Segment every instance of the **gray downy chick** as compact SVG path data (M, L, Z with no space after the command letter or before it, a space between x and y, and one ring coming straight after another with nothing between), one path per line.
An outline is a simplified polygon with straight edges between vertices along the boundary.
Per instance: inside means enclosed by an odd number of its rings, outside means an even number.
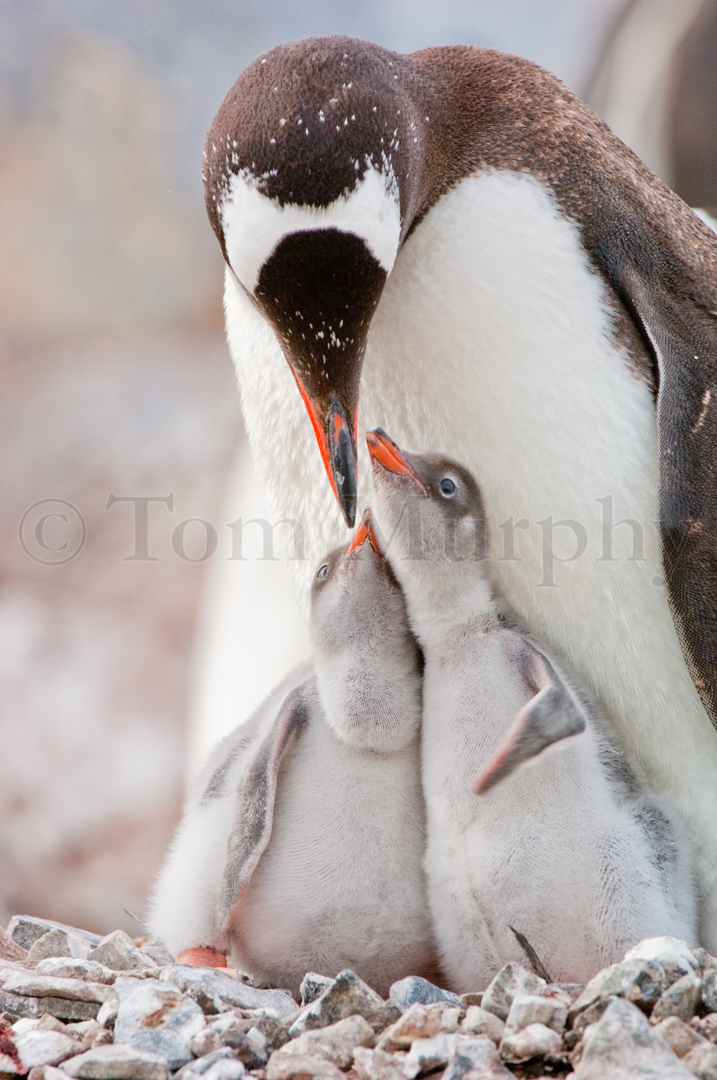
M368 510L350 546L333 552L322 563L314 578L310 627L314 653L312 662L294 671L255 714L217 746L196 786L156 887L150 927L181 960L237 966L261 979L296 991L307 970L333 975L349 966L382 994L404 975L433 972L434 953L422 863L425 847L425 812L420 780L421 657L408 625L402 592L379 548Z
M551 654L517 627L490 584L485 556L486 524L480 490L470 472L446 457L403 453L380 428L367 435L374 473L376 519L382 531L384 548L405 594L410 623L424 653L422 772L428 824L426 867L430 903L440 962L452 988L459 992L486 985L505 962L525 960L510 927L524 934L555 981L584 982L643 938L667 934L696 943L695 909L689 852L667 812L647 792L595 710Z

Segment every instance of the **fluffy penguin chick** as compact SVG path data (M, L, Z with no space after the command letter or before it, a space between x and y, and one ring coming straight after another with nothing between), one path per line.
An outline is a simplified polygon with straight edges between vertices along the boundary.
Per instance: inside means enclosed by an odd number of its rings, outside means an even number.
M525 959L510 927L525 935L555 981L585 982L601 968L622 958L628 947L647 937L670 934L696 943L693 890L688 853L665 811L649 796L587 702L544 651L516 629L489 584L482 499L476 482L464 468L441 456L403 453L379 428L367 435L373 464L377 521L388 540L385 550L404 592L410 621L424 653L422 768L428 837L425 865L430 905L441 964L453 990L463 992L484 986L506 961Z
M368 510L350 547L333 552L320 566L313 582L311 628L316 657L279 687L249 722L240 726L216 748L193 794L156 887L150 925L176 955L193 962L228 962L264 980L296 990L307 969L332 975L349 966L383 994L399 977L433 971L433 949L422 862L425 849L425 813L420 781L419 742L421 699L420 653L409 630L402 593L378 547Z

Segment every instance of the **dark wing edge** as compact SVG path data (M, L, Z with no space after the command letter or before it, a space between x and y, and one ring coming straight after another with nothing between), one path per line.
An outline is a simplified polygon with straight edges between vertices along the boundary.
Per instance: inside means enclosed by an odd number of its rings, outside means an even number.
M544 654L522 637L512 633L506 633L506 644L512 659L518 662L527 685L535 694L518 712L503 740L487 764L475 778L472 791L477 795L483 795L522 766L557 744L585 731L587 724L585 713L577 697Z
M287 696L269 733L260 745L244 773L237 795L234 822L227 841L227 858L220 895L219 918L226 933L236 910L271 836L279 767L283 756L293 737L308 722L309 708L305 686L301 685Z

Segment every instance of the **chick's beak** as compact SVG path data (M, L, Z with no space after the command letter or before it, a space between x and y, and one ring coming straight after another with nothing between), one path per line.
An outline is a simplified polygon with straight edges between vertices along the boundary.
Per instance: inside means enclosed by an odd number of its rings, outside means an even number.
M367 443L370 456L374 466L378 465L392 473L407 476L416 484L422 493L426 493L425 486L408 462L399 447L381 428L377 427L366 434Z
M372 512L369 507L364 514L348 549L345 557L351 554L359 548L368 540L372 547L378 554L383 555L373 526L372 519Z

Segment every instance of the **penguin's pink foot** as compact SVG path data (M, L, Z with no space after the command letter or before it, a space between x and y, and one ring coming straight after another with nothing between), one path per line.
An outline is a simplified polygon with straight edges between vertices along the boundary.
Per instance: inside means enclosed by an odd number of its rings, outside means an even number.
M200 946L182 951L177 957L177 963L183 963L206 967L222 968L226 970L226 954L210 947Z

